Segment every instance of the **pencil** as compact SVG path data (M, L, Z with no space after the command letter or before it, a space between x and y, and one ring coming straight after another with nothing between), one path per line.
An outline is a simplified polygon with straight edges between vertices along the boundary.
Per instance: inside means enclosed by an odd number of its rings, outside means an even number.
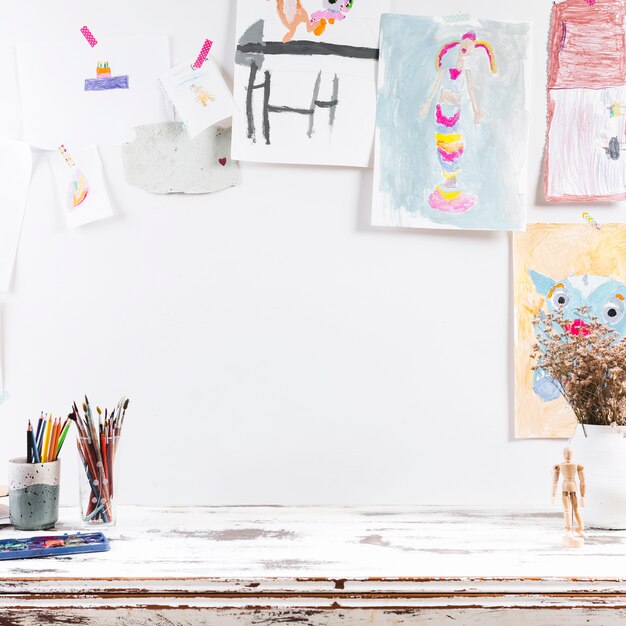
M51 440L50 445L49 461L56 461L56 451L59 435L60 437L60 417L54 420Z
M42 454L42 445L45 429L45 418L42 412L40 416L41 428L38 428L36 439L36 444L38 451L38 455L41 460Z
M57 447L56 453L57 459L62 447L70 427L71 423L70 419L66 419L59 440Z
M53 444L55 436L56 428L56 420L51 415L51 422L50 437L48 441L46 456L47 463L53 460L52 456Z
M48 453L51 431L51 417L49 417L46 423L45 430L43 437L42 446L42 454L41 459L43 463L47 462L48 458Z
M38 422L36 433L34 439L35 437L36 444L38 444L40 437L42 429L44 419L43 414L43 412L41 412Z
M30 420L28 421L27 436L27 463L33 463L33 456L32 441L31 443L32 437L32 426Z
M33 463L40 463L41 461L39 453L36 442L34 436L31 432L31 442L33 453Z
M57 421L57 428L55 440L53 450L53 457L55 461L57 458L57 450L62 428L61 425L61 418L59 417Z

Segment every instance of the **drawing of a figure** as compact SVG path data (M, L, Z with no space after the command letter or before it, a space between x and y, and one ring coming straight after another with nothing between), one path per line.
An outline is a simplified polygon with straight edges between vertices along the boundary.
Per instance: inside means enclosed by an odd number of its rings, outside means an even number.
M333 25L335 21L339 22L344 20L352 8L353 4L353 0L323 0L323 4L324 8L311 14L310 22L314 29L314 33L319 36L326 30L327 23Z
M310 17L307 11L303 6L301 0L276 0L278 16L288 30L283 39L284 43L291 41L300 25L304 24L308 33L313 31L316 36L322 36L328 24L333 24L344 20L352 7L354 0L322 0L323 8L312 13Z
M209 103L214 101L215 99L212 95L208 93L206 89L202 86L200 86L193 84L189 86L191 90L194 94L196 100L205 108Z
M436 96L435 116L437 157L442 171L443 181L429 196L429 204L434 209L450 213L463 213L469 211L478 201L477 197L462 190L458 185L458 178L462 168L462 158L466 147L461 129L462 101L466 90L470 100L475 123L481 123L483 114L478 105L470 67L471 58L476 48L484 50L487 55L491 72L495 74L496 68L493 50L486 41L477 41L475 32L467 32L459 40L446 43L441 48L437 56L436 63L438 74L430 95L419 111L421 118L427 117ZM457 56L448 65L444 65L446 55L458 47Z
M313 28L309 21L309 17L307 12L302 5L300 0L277 0L277 11L280 18L288 31L283 38L283 42L288 42L293 38L299 25L305 24L308 32L312 32Z

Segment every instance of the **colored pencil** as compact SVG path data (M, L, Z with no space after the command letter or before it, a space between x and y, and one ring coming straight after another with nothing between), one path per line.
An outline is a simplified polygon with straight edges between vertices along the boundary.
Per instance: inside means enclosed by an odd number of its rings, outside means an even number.
M45 430L43 438L42 455L42 462L48 462L48 451L51 433L51 415L46 422Z
M67 418L62 429L61 433L57 447L56 453L57 459L61 450L66 437L68 432L71 425L69 418Z
M41 413L38 422L35 438L36 443L38 444L44 420L43 413L42 411Z
M33 451L33 463L40 463L41 459L38 450L34 436L31 436L31 443Z
M26 440L27 438L27 463L32 463L33 461L32 433L32 427L30 419L28 422L27 435Z
M53 462L58 459L61 448L69 430L71 423L67 418L62 426L61 418L55 418L49 413L47 417L41 412L36 432L34 429L32 421L28 419L27 436L27 463L42 463Z

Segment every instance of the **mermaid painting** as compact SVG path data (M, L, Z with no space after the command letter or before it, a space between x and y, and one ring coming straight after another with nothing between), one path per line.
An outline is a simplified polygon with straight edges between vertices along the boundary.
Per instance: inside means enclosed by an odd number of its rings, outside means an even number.
M485 41L478 41L475 32L467 32L459 40L446 43L440 49L436 59L437 77L429 96L419 111L420 117L425 118L428 114L435 99L437 97L434 114L436 130L435 137L438 163L441 169L443 180L429 196L430 207L443 212L459 214L467 212L477 204L478 198L474 195L463 191L457 183L462 167L462 158L466 148L462 131L462 102L466 90L469 97L475 123L481 123L483 116L476 95L470 67L471 58L476 49L484 50L488 58L489 67L492 74L496 72L494 53L490 45ZM446 55L458 47L456 57L450 56L446 65Z

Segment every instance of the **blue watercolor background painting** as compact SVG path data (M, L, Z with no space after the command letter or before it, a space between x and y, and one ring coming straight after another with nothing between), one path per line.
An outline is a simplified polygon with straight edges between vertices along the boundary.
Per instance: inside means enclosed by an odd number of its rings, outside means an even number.
M481 20L468 24L449 24L427 17L386 14L382 16L372 224L384 226L502 230L523 230L525 226L525 202L528 117L526 102L526 62L530 31L530 25Z

